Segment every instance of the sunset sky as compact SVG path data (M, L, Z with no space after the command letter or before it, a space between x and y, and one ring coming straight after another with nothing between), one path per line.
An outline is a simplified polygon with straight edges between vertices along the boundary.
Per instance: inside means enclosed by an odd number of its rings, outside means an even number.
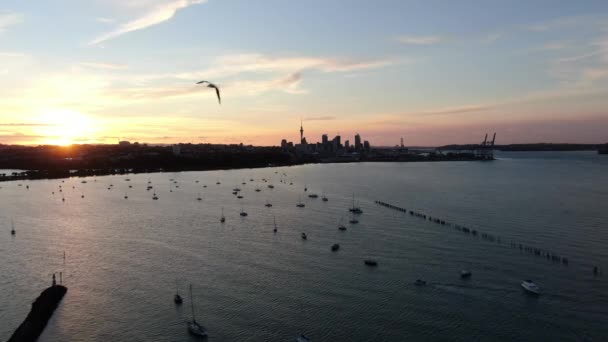
M497 132L497 143L558 142L596 143L608 141L608 0L595 1L498 1L314 0L304 1L270 0L2 0L0 10L0 144L30 144L115 143L120 140L167 144L177 142L279 145L281 137L296 141L301 118L308 141L319 141L321 133L341 134L345 141L358 132L374 145L396 145L403 136L407 145L425 146L479 142L485 133ZM194 84L204 78L221 86L223 105L218 105L213 90Z

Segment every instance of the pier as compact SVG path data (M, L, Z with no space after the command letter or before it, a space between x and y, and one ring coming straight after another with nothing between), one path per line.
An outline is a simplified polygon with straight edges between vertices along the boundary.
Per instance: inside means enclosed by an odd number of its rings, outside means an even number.
M449 222L439 218L428 215L424 213L404 208L382 201L376 200L375 203L381 206L401 212L406 213L413 217L421 218L442 226L448 227L474 237L480 237L484 240L493 243L501 244L503 239L499 236L483 232L461 225ZM513 241L510 241L510 247L514 249L518 249L522 252L539 257L544 257L551 262L561 264L565 266L569 265L569 259L556 253L555 252L527 245Z
M41 334L52 315L67 291L67 287L53 284L54 285L44 290L36 300L32 303L32 307L27 317L12 335L8 342L35 342Z

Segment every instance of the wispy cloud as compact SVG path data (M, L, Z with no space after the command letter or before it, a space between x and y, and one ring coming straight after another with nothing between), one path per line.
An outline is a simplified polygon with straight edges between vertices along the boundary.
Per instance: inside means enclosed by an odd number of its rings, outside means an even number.
M463 106L459 106L442 108L426 111L421 114L428 115L438 115L459 114L485 111L493 109L496 106L492 105L467 105Z
M86 67L87 67L99 69L114 70L124 70L128 68L128 66L123 64L106 63L94 62L83 62L79 64Z
M184 9L192 5L204 3L208 0L177 0L156 7L142 16L127 23L121 25L114 30L103 34L93 40L88 44L95 45L100 43L134 31L141 30L164 22L172 19L179 10Z
M538 32L545 32L564 29L570 29L576 27L581 27L585 26L590 27L601 25L604 25L605 21L605 17L596 15L588 15L586 16L577 16L565 17L557 18L540 22L526 26L525 29L529 31Z
M409 45L431 45L439 43L443 40L442 37L433 35L429 36L421 36L403 35L405 36L400 36L396 38L399 43Z
M306 121L329 121L334 120L337 118L334 116L318 116L314 117L307 117L302 120Z
M4 11L0 11L0 33L4 32L8 27L21 23L23 19L21 15L17 13Z
M53 126L53 124L43 123L0 123L0 126L5 127L34 127L49 126Z
M308 57L304 56L296 57L271 57L260 54L235 54L218 57L211 67L203 71L182 73L178 74L176 77L186 79L211 78L227 77L243 73L293 72L291 73L307 70L318 70L324 72L347 72L359 70L372 69L384 67L395 63L396 61L388 59L362 60L355 61L346 59L319 57Z
M16 52L0 52L0 57L16 58L29 57L27 54Z
M95 19L95 21L106 24L110 24L115 22L115 20L110 18L103 17L99 17Z

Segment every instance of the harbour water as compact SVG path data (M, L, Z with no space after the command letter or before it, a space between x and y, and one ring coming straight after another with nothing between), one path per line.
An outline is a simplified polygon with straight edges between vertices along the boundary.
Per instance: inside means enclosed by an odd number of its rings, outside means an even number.
M292 341L303 332L315 341L493 340L604 341L608 336L608 158L592 152L499 153L495 162L326 164L291 167L204 172L163 173L0 183L0 340L6 340L26 316L32 300L51 283L51 274L61 272L69 290L39 341L191 341L185 322L190 316L187 286L193 284L197 319L208 328L211 341ZM500 237L502 242L492 242L375 204L377 199ZM512 248L511 241L549 250L569 259L568 266ZM522 279L532 279L543 289L538 298L525 294L520 286ZM363 212L354 225L348 223L353 194ZM176 278L186 300L180 308L173 304ZM310 192L327 194L328 202L307 197ZM378 261L378 267L370 268L362 263L367 257ZM472 278L460 279L461 269L472 270ZM231 193L234 187L241 187L242 200ZM16 236L9 235L11 218L15 221ZM427 286L414 286L415 279L426 279ZM594 277L592 267L599 266L604 274ZM337 230L341 217L348 230ZM341 244L338 252L329 250L333 243ZM227 222L219 223L223 206ZM306 207L295 207L300 197ZM273 216L279 231L273 234ZM238 216L241 209L249 213L247 217ZM148 180L155 189L146 191ZM154 190L160 199L151 200Z

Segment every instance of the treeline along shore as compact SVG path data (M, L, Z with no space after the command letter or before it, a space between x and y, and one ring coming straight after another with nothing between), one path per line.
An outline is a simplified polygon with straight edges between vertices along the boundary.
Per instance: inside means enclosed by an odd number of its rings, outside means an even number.
M111 175L116 174L215 170L285 166L313 163L382 162L460 161L479 160L473 153L436 153L432 152L418 153L413 152L405 153L381 147L368 155L346 154L342 156L330 158L314 155L293 153L277 147L261 147L241 145L185 144L166 146L138 144L119 145L26 146L18 145L0 145L0 170L20 170L14 172L0 173L0 181L31 179L49 179Z

